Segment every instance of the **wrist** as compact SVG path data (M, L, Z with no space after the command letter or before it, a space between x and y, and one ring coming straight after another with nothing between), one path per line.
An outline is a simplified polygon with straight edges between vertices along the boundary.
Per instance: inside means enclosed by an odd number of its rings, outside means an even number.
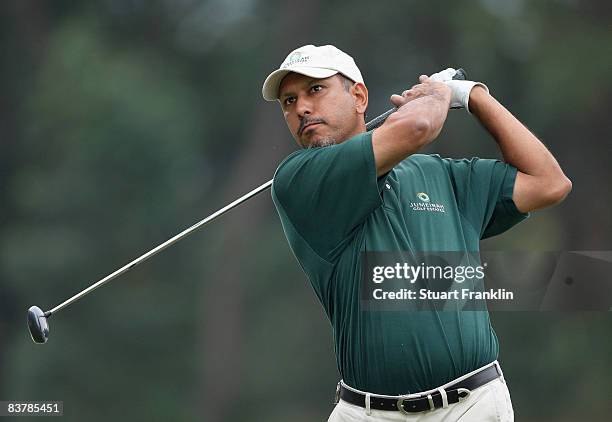
M489 92L484 86L480 85L475 85L472 89L470 93L468 106L471 113L477 113L481 104L489 97Z

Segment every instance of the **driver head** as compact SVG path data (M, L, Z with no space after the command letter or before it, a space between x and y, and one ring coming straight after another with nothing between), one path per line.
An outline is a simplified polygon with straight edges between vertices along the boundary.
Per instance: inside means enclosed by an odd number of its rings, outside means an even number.
M43 344L47 341L49 333L49 328L47 318L44 313L38 306L33 306L28 309L28 316L27 316L29 331L33 341L36 343Z

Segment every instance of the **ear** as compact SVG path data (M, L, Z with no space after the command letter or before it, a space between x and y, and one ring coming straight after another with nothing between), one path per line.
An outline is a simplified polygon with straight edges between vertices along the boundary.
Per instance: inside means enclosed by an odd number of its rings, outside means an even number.
M362 83L358 82L353 84L350 90L350 92L354 99L356 110L359 114L364 114L367 108L368 102L368 91L366 86Z

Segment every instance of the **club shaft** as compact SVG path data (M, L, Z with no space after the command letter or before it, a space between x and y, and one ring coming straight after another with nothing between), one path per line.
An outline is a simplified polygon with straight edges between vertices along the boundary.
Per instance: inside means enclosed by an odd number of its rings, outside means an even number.
M243 202L271 187L273 180L270 180L207 217L188 228L151 250L93 284L84 290L58 305L44 314L47 317L71 304L105 284L135 267L175 243L222 215ZM393 108L370 121L366 125L366 129L369 131L381 126L385 121L398 108ZM466 75L464 69L459 69L454 79L465 79Z
M217 218L243 202L253 197L269 188L272 183L272 179L262 185L239 198L207 217L188 228L151 250L93 284L89 287L60 304L45 313L48 316L58 311L83 297L108 282L130 270L136 266L192 233L198 229L211 222Z
M93 284L89 287L58 305L44 314L49 316L74 302L110 281L128 271L185 237L217 218L241 203L269 188L274 180L270 180L257 188L246 194L185 230L119 269ZM392 108L366 124L367 130L371 130L381 125L386 119L391 114L398 109Z

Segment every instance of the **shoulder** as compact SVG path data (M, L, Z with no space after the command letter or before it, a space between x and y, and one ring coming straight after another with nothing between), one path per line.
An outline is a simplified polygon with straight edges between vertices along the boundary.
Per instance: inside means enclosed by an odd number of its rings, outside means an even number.
M321 147L301 149L292 153L283 160L277 168L274 174L271 192L274 202L280 200L284 202L289 196L296 196L295 192L303 196L312 188L316 186L317 180L321 175L326 173L326 168L332 165L333 158L331 153L334 146Z
M412 174L416 171L424 174L429 177L433 177L437 175L441 177L464 178L486 176L491 173L498 172L505 169L505 163L497 159L485 159L473 156L474 157L453 158L443 157L438 154L413 154L398 164L393 170L399 173L407 172Z
M312 150L313 149L302 149L294 152L287 156L278 166L276 170L274 176L275 180L279 174L283 172L283 170L295 163L300 161L307 157Z
M442 157L438 154L414 154L408 158L414 163L421 166L440 167L448 171L452 171L471 170L475 168L494 166L498 164L502 164L504 163L497 159L484 159L477 156L456 158Z
M447 169L452 162L466 160L468 159L458 159L444 158L437 154L412 154L397 165L400 170L413 167L430 170L437 169L442 170Z
M443 160L439 154L414 154L410 156L409 155L408 160L412 160L413 162L420 163L438 163L442 161Z
M280 163L275 171L273 178L272 193L275 194L276 192L289 184L292 176L300 166L310 158L315 151L315 149L301 149L292 153L288 156Z
M271 187L271 191L272 197L276 205L279 196L283 196L286 189L289 183L288 179L288 174L287 170L295 161L301 159L298 157L303 156L304 150L299 150L294 152L285 158L278 166L275 171L273 178L273 182Z
M328 146L302 149L294 152L284 159L275 171L273 182L273 190L279 191L290 186L299 186L303 188L318 186L326 180L332 181L346 177L350 177L356 173L365 171L374 166L374 160L371 143L371 132L362 132L341 143Z

